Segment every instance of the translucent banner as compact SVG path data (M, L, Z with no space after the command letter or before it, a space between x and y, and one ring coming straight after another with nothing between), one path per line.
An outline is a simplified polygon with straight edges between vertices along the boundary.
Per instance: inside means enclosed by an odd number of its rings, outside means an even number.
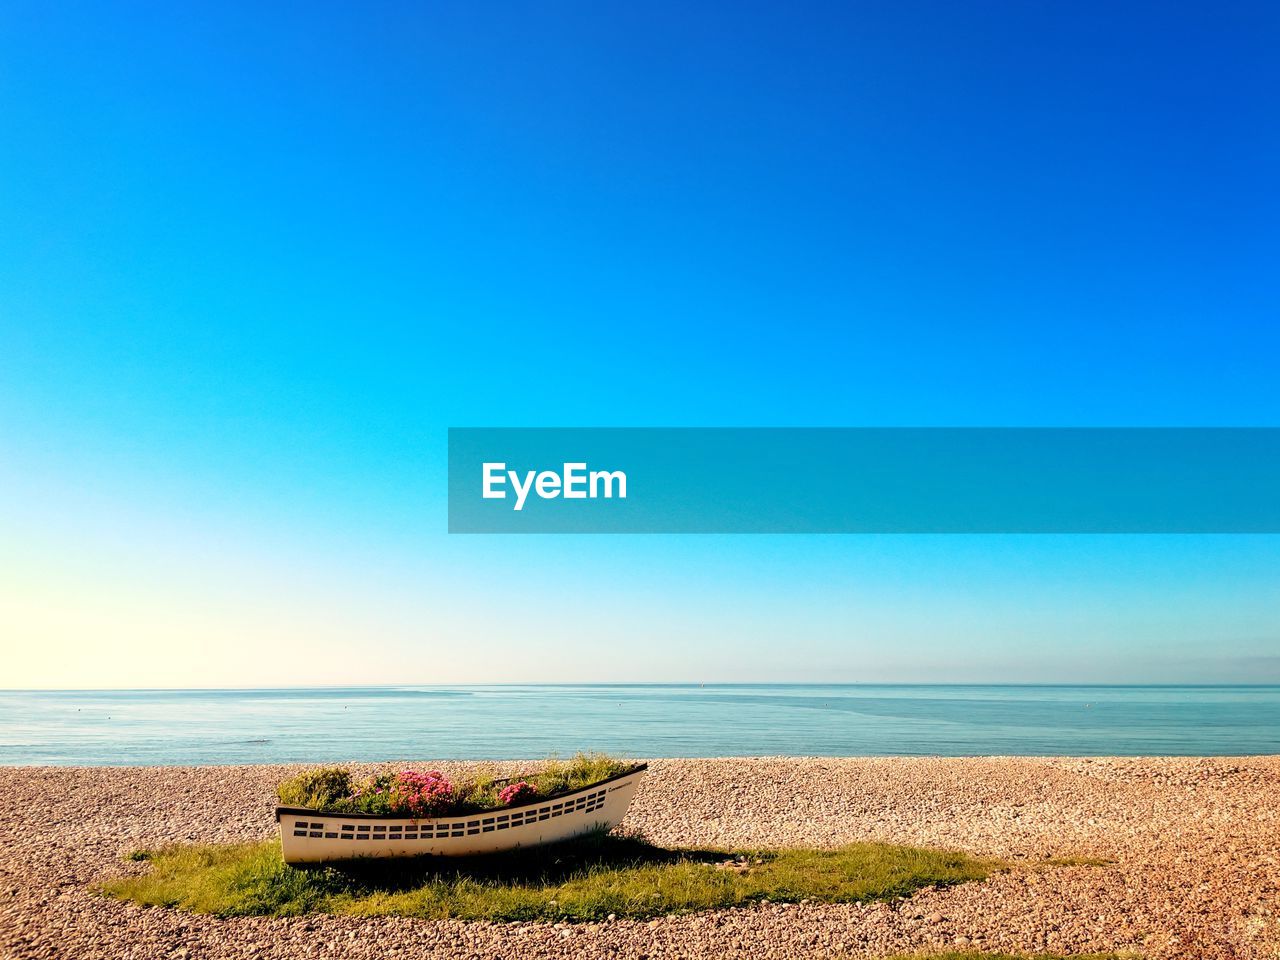
M1280 429L1266 428L455 428L449 430L449 531L459 533L1280 533Z

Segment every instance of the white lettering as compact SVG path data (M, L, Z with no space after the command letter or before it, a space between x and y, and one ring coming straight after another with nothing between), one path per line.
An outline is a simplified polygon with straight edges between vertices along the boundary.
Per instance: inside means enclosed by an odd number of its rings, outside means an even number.
M536 489L540 498L547 499L555 499L559 494L561 483L560 475L552 471L543 471L537 476Z
M621 471L592 471L589 476L590 484L590 496L595 499L598 495L597 490L597 480L604 480L604 498L611 498L613 494L613 482L617 481L619 488L618 496L622 499L626 499L626 474Z
M627 498L627 479L625 471L588 471L586 462L564 462L562 470L525 471L507 470L506 462L483 462L482 495L483 499L503 499L507 497L506 484L510 484L515 493L513 510L522 511L531 492L535 491L540 499L555 499L562 496L566 499Z
M508 471L513 486L517 494L514 510L521 511L530 490L534 483L535 471L530 470L527 474L525 484L521 486L519 477L516 471Z
M495 485L505 484L506 480L504 473L506 464L501 462L484 462L483 467L483 498L490 499L502 499L506 497L506 490L494 490Z
M585 472L586 462L565 462L563 478L563 498L568 499L581 499L587 497L586 480ZM580 488L574 486L581 483Z

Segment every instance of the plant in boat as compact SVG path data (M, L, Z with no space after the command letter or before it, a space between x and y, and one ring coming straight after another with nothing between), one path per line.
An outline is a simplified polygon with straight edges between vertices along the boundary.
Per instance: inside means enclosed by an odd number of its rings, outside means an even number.
M580 753L569 761L549 760L539 772L503 781L486 774L453 783L439 771L400 770L394 773L384 773L356 782L346 768L322 768L303 772L279 784L277 794L282 804L333 813L358 813L426 818L465 814L521 804L583 788L632 770L633 764L605 755Z

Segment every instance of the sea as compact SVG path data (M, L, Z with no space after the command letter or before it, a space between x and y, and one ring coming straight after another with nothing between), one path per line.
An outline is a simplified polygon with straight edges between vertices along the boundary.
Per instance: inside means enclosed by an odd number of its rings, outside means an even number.
M1200 755L1222 756L1280 754L1280 686L1136 686L960 685L583 684L565 685L420 686L219 690L0 691L0 765L178 765L453 759L524 759L596 750L634 758L739 756Z

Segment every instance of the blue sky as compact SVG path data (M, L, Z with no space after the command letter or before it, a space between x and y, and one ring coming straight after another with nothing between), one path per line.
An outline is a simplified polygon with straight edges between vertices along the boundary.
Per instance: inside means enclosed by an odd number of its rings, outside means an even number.
M16 2L0 13L0 629L22 650L12 686L59 686L582 679L1280 680L1280 544L1275 537L959 537L451 538L445 534L445 429L452 425L1279 425L1280 205L1275 6L1098 4L558 5L510 10L478 5L44 5Z

